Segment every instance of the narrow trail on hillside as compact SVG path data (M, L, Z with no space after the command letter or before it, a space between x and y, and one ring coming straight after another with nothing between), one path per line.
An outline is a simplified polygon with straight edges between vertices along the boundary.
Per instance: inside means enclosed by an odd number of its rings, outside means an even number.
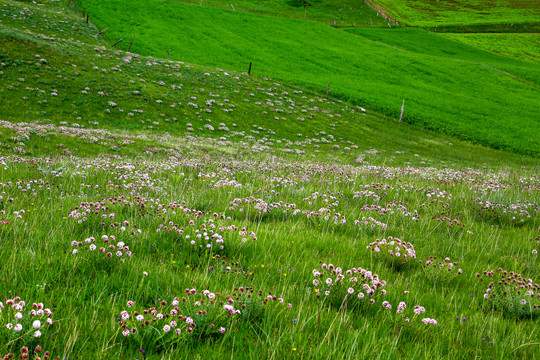
M364 3L369 6L376 11L387 20L399 26L400 26L400 23L396 20L387 15L385 11L383 10L378 6L374 4L367 0L363 0Z

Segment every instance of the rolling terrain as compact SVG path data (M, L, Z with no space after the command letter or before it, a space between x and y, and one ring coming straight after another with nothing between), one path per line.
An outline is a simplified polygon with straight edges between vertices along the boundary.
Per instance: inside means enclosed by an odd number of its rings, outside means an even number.
M355 31L340 31L316 22L280 18L184 4L176 2L110 1L91 0L83 3L100 29L110 28L103 35L112 42L124 39L117 47L128 49L131 36L135 37L131 50L145 55L166 56L171 50L171 59L185 61L228 70L246 71L252 61L254 74L271 77L324 93L329 83L332 96L398 118L403 99L407 103L403 121L422 127L495 148L536 156L539 150L534 134L538 134L539 71L534 64L491 54L428 32L411 32L406 29L387 30L389 42L373 41ZM446 47L453 48L450 52L441 55Z
M369 54L364 66L378 69L395 82L390 86L372 74L373 97L363 97L332 82L327 99L319 66L332 73L329 59L313 58L313 68L302 70L288 61L281 71L259 59L248 76L245 57L238 69L190 61L188 52L172 48L170 61L167 46L151 57L144 52L159 44L158 27L136 35L130 52L126 52L131 35L113 48L122 30L112 27L103 34L95 10L88 6L89 22L67 2L0 0L0 257L0 357L34 359L262 359L513 359L534 358L539 351L540 277L538 254L540 242L540 170L534 107L538 76L534 60L520 61L486 52L420 29L327 29L316 20L308 26L323 37L319 49L336 48L334 37ZM478 122L483 112L469 117L464 109L447 110L444 105L471 101L476 79L521 91L506 98L495 88L473 99L507 115L514 109L513 122ZM389 111L377 97L413 81L408 93L430 94L417 108L434 115L431 125L417 126L413 102L406 98L404 122L398 123L401 96L388 100ZM280 31L305 29L305 21L236 12L226 19L241 19L248 30L252 19L284 24ZM471 119L482 125L467 142L448 135L471 128ZM216 7L194 7L202 18L224 11ZM443 92L429 85L434 78L454 83ZM207 49L207 57L234 62L235 56L215 53ZM306 74L313 70L313 78L286 78L289 69ZM448 114L466 116L451 129ZM491 147L479 145L482 133L492 140ZM315 46L313 39L305 36L306 46ZM211 39L213 29L200 26ZM492 148L508 146L512 152ZM166 36L178 36L169 28Z

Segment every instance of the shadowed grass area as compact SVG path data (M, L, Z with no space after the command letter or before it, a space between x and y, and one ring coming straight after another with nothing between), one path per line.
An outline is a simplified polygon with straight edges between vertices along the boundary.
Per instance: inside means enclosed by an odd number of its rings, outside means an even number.
M387 23L383 17L378 15L377 12L362 1L346 0L268 0L261 1L253 0L226 1L224 0L211 0L207 1L187 0L181 0L178 2L203 6L212 6L230 10L247 12L281 17L294 18L315 21L334 26L334 19L336 28L353 27L388 27Z

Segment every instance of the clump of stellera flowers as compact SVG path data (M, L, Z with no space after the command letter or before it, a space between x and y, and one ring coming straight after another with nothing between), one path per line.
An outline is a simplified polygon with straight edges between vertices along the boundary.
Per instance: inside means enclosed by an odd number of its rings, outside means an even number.
M398 268L402 267L408 264L411 260L416 259L416 253L412 243L403 241L401 239L390 236L386 239L377 239L368 245L367 249L371 250L374 255L380 260L391 266Z
M532 279L526 279L520 274L500 268L498 270L486 271L482 274L477 274L477 278L482 282L485 277L489 282L485 294L484 293L485 304L488 309L493 309L501 311L507 315L517 318L536 318L540 313L540 284L534 283Z
M403 301L399 303L394 311L391 304L387 301L383 301L382 305L384 309L388 310L387 314L389 315L394 325L398 327L402 327L409 326L416 323L416 320L420 318L421 314L425 313L425 308L419 305L415 305L414 308L407 306L407 302ZM434 319L425 317L421 319L421 322L426 325L436 325L439 323Z
M19 297L5 300L5 304L0 301L0 333L7 335L4 337L10 339L11 344L21 350L21 354L17 357L24 359L31 358L35 359L48 358L49 355L41 354L42 348L38 345L33 347L33 352L31 345L39 341L53 324L53 314L51 310L45 307L44 303L33 303L30 307ZM9 359L15 357L11 352L3 357Z
M200 339L211 336L220 336L231 330L236 322L247 320L257 321L261 319L265 310L272 309L279 305L285 306L284 300L274 295L248 287L238 287L230 294L204 290L200 293L195 289L186 289L183 297L175 297L172 301L160 300L153 306L142 308L135 310L135 303L131 301L126 302L127 310L123 310L117 320L122 335L141 344L149 344L166 346L184 341L188 339ZM292 307L291 303L287 305L288 309Z
M20 355L18 357L13 353L9 353L2 357L3 360L17 359L40 360L47 360L54 359L48 351L44 351L43 347L37 344L32 351L28 346L22 346L19 351ZM59 360L60 358L56 356L55 360Z
M463 272L461 268L458 268L459 262L452 262L450 258L446 257L443 261L437 261L437 256L430 256L423 264L424 275L425 275L427 279L437 282L449 282L457 276L462 274Z
M382 288L386 285L386 281L380 279L378 275L360 267L344 270L331 264L322 264L321 270L315 269L312 272L315 279L313 280L314 292L318 298L323 300L331 305L342 309L360 306L363 304L375 304L378 297L386 295L386 290Z
M231 274L236 275L240 275L248 277L253 275L253 271L243 267L240 262L236 261L232 261L227 258L228 257L217 254L209 260L208 273L211 276L226 276Z
M83 242L75 240L71 242L72 250L72 254L78 256L92 256L103 258L112 258L117 259L121 262L123 262L128 258L132 258L132 253L127 245L122 241L116 242L116 237L113 235L103 235L97 238L92 237L86 238Z

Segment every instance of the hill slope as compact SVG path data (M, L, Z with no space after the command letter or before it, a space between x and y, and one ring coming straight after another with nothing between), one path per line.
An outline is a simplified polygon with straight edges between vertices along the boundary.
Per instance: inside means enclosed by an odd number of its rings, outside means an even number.
M254 73L298 83L322 92L330 82L332 94L395 117L399 115L402 99L406 101L405 121L420 126L493 147L536 156L540 153L539 145L535 140L540 128L537 110L540 96L539 69L533 65L477 51L473 57L444 56L409 47L407 51L396 51L395 46L372 41L313 22L276 18L163 1L112 1L88 0L83 3L100 28L111 27L105 34L111 42L121 38L126 39L118 46L127 50L131 36L136 35L132 50L146 55L165 56L170 48L173 59L230 69L246 71L252 61ZM418 45L444 49L443 43L462 48L458 53L472 53L472 48L427 34Z

